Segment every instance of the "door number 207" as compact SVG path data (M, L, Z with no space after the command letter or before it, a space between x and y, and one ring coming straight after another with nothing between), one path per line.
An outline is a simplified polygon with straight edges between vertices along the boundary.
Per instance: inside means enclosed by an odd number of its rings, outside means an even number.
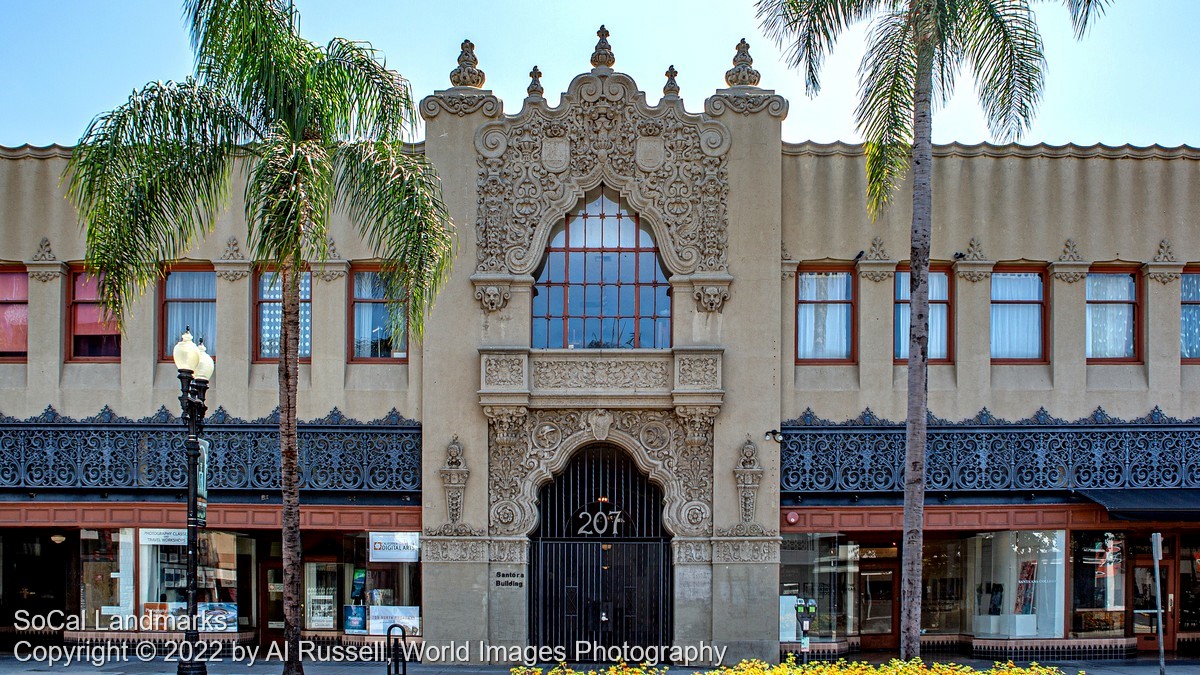
M591 512L585 510L578 513L580 524L575 532L579 536L618 536L620 525L625 522L621 510L606 512L601 511Z

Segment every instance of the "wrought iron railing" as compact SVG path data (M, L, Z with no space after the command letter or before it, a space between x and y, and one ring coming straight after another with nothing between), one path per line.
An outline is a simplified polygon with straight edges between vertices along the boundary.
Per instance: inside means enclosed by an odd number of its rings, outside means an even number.
M102 490L187 488L182 423L164 408L153 416L136 421L119 417L106 406L98 415L80 420L61 416L50 406L39 416L24 420L0 416L0 489L30 490L89 489ZM326 417L299 425L299 446L302 489L317 491L419 491L421 483L421 431L419 423L404 418L394 410L382 419L364 423L345 417L336 408ZM203 437L211 442L208 481L209 490L256 490L280 487L278 428L278 413L248 422L233 418L219 408L206 421Z
M1157 407L1145 417L1130 421L1114 419L1098 408L1090 417L1071 422L1052 417L1042 408L1030 419L1013 422L993 417L986 409L972 419L956 423L929 417L926 470L928 491L1033 491L1090 489L1200 487L1200 418L1182 420L1166 417ZM781 457L781 490L791 493L874 493L903 491L905 426L879 418L868 410L855 419L840 424L818 418L810 411L784 424Z

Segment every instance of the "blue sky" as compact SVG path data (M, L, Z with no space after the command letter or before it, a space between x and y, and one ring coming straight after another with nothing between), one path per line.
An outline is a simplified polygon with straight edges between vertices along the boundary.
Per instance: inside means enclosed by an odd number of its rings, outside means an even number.
M417 97L446 87L463 37L475 42L488 87L502 98L510 114L520 106L533 64L540 66L547 97L553 103L573 76L588 69L597 26L606 23L617 60L616 68L633 76L652 101L659 97L665 69L674 64L688 109L701 110L704 97L721 86L738 38L747 38L764 86L787 96L792 107L784 126L784 140L860 141L852 120L864 26L845 35L825 65L822 94L812 100L804 94L802 77L782 64L779 50L761 34L751 0L609 0L589 3L581 0L412 2L397 0L295 0L302 16L302 34L319 43L335 36L369 40L386 55L389 65L411 80ZM191 71L191 54L179 3L174 0L0 0L0 145L74 143L95 114L115 106L147 81L183 78ZM1117 0L1083 42L1074 41L1062 2L1043 1L1036 5L1049 61L1045 94L1036 123L1020 142L1190 145L1200 147L1200 52L1194 41L1200 22L1200 0ZM934 118L935 142L990 140L969 78L960 78L955 98Z

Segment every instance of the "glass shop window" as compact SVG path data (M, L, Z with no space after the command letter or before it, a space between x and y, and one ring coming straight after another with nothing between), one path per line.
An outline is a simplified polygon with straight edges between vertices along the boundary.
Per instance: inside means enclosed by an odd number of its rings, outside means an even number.
M1179 582L1179 630L1186 632L1200 632L1200 534L1183 535L1181 539Z
M421 627L420 613L421 581L419 558L419 532L373 532L347 538L347 551L351 564L351 582L346 605L343 609L344 631L349 634L385 635L389 626L394 623L402 624L410 635L420 635Z
M802 635L802 621L809 620L809 638L818 641L835 641L857 631L855 616L856 598L854 585L857 574L858 546L835 534L785 534L782 541L779 598L780 642L798 642Z
M1065 613L1065 531L1051 531L1011 531L980 534L967 540L968 589L967 600L974 636L1008 638L1023 637L1062 638Z
M202 630L209 632L233 632L253 625L255 589L255 559L252 539L230 533L202 530L198 535L197 609ZM140 549L140 599L142 604L143 624L150 630L176 630L186 613L186 529L143 528L138 532Z
M921 627L923 632L930 634L958 634L963 632L964 595L965 568L964 543L961 539L942 541L926 541L923 548L923 568L924 586L922 603Z
M124 622L134 613L134 530L130 528L116 529L83 529L80 533L80 596L84 627L90 629L108 629L114 620Z
M1071 596L1073 600L1071 627L1071 637L1125 637L1126 597L1125 582L1126 538L1124 533L1104 532L1074 532L1072 536L1071 547L1074 575Z

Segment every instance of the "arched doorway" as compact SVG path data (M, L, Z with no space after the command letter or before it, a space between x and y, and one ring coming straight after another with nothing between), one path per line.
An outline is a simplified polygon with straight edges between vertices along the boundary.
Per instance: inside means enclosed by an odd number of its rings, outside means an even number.
M594 444L579 450L562 472L539 491L539 526L531 537L530 636L533 645L566 649L568 660L593 660L597 655L575 650L578 642L605 647L623 645L670 645L671 632L671 596L670 537L662 525L663 498L660 488L649 481L627 454L611 444Z

